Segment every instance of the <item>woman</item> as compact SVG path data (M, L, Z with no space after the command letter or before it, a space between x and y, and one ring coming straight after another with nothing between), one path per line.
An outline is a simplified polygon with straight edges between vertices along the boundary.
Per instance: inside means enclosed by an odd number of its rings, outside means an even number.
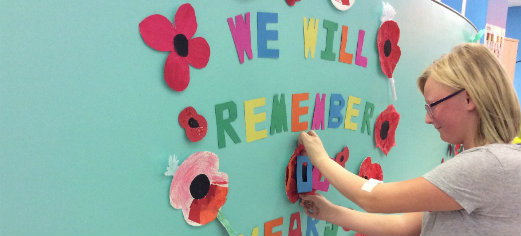
M456 46L451 52L429 66L418 79L418 86L425 98L426 117L425 122L434 126L438 131L442 140L452 144L463 144L465 151L435 168L421 177L401 182L376 184L349 172L330 159L319 138L314 131L303 132L299 135L298 142L304 145L308 156L313 164L339 192L369 213L356 211L332 204L322 196L317 194L300 195L302 205L309 216L336 224L364 234L377 235L521 235L521 146L510 144L520 127L520 112L519 103L512 85L499 61L487 48L479 44L469 43ZM400 215L373 214L375 213L405 213Z

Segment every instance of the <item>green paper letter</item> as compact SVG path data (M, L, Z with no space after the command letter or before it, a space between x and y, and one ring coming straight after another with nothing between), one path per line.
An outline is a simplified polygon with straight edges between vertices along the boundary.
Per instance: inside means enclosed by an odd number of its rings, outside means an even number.
M336 57L336 55L333 51L333 43L334 35L338 28L338 23L327 20L324 20L323 25L323 27L327 29L326 43L326 47L324 51L321 51L321 58L325 60L334 61Z
M370 103L372 102L367 101L365 105L364 113L363 117L362 124L361 132L364 133L365 127L367 127L367 132L369 136L371 132L370 129L370 124L369 119L372 118L374 110L374 104ZM371 111L368 111L369 110Z
M226 145L225 132L227 133L235 144L240 143L241 141L233 127L232 128L231 123L237 119L237 108L236 104L232 101L228 102L215 105L216 119L217 132L218 144L218 148L224 148ZM229 115L227 119L224 119L224 110L228 110Z
M271 119L270 131L270 135L273 135L275 132L278 133L282 132L283 129L285 133L286 132L288 131L287 118L286 109L285 98L285 94L281 94L280 99L279 101L278 96L279 95L274 95L273 100Z

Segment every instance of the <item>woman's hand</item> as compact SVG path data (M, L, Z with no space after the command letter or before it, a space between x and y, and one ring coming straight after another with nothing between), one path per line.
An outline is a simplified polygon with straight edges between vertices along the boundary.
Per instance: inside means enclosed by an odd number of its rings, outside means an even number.
M300 205L305 209L305 213L309 216L315 219L324 220L326 221L334 217L334 211L335 205L327 200L324 196L316 193L308 194L299 194L301 200Z
M307 133L305 132L301 132L298 138L298 143L304 145L306 154L314 165L315 165L319 159L324 157L328 157L328 155L324 148L322 143L320 139L316 133L312 130Z

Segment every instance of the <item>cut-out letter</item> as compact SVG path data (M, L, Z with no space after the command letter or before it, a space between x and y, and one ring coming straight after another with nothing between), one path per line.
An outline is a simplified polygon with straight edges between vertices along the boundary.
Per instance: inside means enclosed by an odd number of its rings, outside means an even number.
M319 20L318 19L310 18L309 21L309 25L306 17L303 18L304 26L304 36L305 58L308 58L308 52L311 51L311 58L314 58L317 39L317 32Z
M296 212L291 215L290 220L288 236L302 236L301 225L300 212ZM296 228L294 228L295 222L295 220L297 224Z
M224 103L215 105L216 119L217 134L218 142L218 148L224 148L226 145L225 132L227 133L235 144L240 143L241 141L231 123L237 119L237 108L236 104L232 101ZM224 120L224 112L226 109L228 112L228 118Z
M307 156L297 156L297 167L296 165L297 173L297 191L298 193L302 193L311 192L312 190L312 169L313 167L311 162Z
M278 14L274 13L258 12L257 15L257 35L258 57L261 58L279 58L279 49L267 49L267 40L278 40L278 30L267 30L265 26L269 23L278 23Z
M266 222L264 225L264 236L280 236L282 235L282 231L273 232L273 228L274 228L283 224L283 217L282 217Z
M231 17L227 19L228 24L234 41L239 60L241 64L244 62L244 53L245 51L250 61L253 57L251 46L251 42L250 19L250 14L248 11L245 15L246 21L244 19L242 15L235 15L235 26Z
M322 98L321 99L318 92L316 95L314 112L312 125L312 129L316 130L321 129L325 129L324 118L325 108L326 94L322 94Z
M324 20L323 25L323 27L327 29L326 42L326 47L324 51L321 51L321 58L325 60L334 61L336 57L336 55L333 51L333 45L334 35L335 33L338 29L338 23L327 20Z
M360 98L352 96L349 96L348 101L347 110L346 108L345 125L345 129L357 130L357 123L351 122L351 117L355 116L355 117L359 115L359 110L353 108L353 104L360 104L361 100Z
M362 124L361 132L364 133L366 126L367 128L367 133L369 136L371 132L370 129L370 118L372 118L374 111L374 104L370 102L367 101L365 105L364 113L363 117Z
M314 236L318 236L318 232L316 228L316 224L320 221L318 219L314 219L308 216L307 219L307 223L306 236L310 236L311 232Z
M339 61L344 63L351 64L352 64L353 54L347 53L345 52L347 43L348 31L348 26L343 25L342 28L342 33L340 49L339 56Z
M279 133L283 131L286 132L288 131L287 118L285 99L285 94L281 94L279 99L278 100L278 95L274 95L273 100L272 109L271 120L270 131L270 135L272 135L276 132L277 133Z
M343 116L341 112L343 108L345 105L345 101L341 94L331 94L330 101L330 107L328 121L328 128L338 128L343 121Z
M358 40L357 47L355 62L355 64L363 67L367 67L367 57L362 56L362 52L364 40L365 32L364 30L359 30Z
M255 99L249 100L244 102L245 122L246 142L250 142L268 137L267 136L267 129L259 130L261 131L256 131L255 126L258 123L262 122L266 120L266 112L255 114L255 108L261 107L265 105L265 97Z
M300 116L304 115L308 113L308 106L300 107L300 102L303 101L307 101L309 97L309 93L302 93L300 94L293 94L292 97L292 132L295 132L302 131L306 130L308 126L308 121L300 122Z

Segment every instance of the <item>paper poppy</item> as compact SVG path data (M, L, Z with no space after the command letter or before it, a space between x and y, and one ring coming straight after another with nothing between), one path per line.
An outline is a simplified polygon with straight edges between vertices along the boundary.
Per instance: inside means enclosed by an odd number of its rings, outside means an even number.
M294 5L296 1L301 1L299 0L286 0L286 3L290 6L294 6Z
M149 16L139 23L139 29L141 36L147 45L156 50L161 51L170 52L166 61L164 69L164 78L168 86L176 91L182 91L186 89L190 80L189 65L199 69L203 68L207 65L210 55L210 48L206 40L202 37L192 38L197 30L197 23L194 8L187 3L180 6L175 15L175 26L164 16L157 14Z
M297 161L297 156L302 156L305 150L303 145L299 144L293 153L286 168L285 177L285 187L287 196L291 203L295 203L299 198L299 196L297 188L296 171ZM314 193L317 191L313 188L312 193Z
M380 114L376 120L375 124L374 135L377 148L378 146L382 151L386 156L390 150L395 144L395 132L399 122L400 115L395 109L393 105L391 104Z
M372 163L371 158L372 157L367 157L362 163L360 167L359 174L359 176L364 178L367 179L376 179L382 181L383 179L383 174L381 166L377 163Z
M174 209L181 209L186 222L193 226L199 226L204 225L214 220L217 216L220 209L226 201L228 190L228 177L226 173L218 172L219 166L219 160L216 154L204 151L195 153L188 157L177 169L174 175L170 188L170 203Z
M381 68L383 72L388 78L392 78L394 70L400 58L401 54L401 50L398 44L399 39L400 35L400 30L397 23L391 20L383 22L378 31L377 40L377 47L378 49Z
M184 128L186 134L189 140L193 142L197 142L201 140L205 137L208 128L206 119L202 115L198 114L194 108L190 106L182 110L178 118L179 123L182 128Z

